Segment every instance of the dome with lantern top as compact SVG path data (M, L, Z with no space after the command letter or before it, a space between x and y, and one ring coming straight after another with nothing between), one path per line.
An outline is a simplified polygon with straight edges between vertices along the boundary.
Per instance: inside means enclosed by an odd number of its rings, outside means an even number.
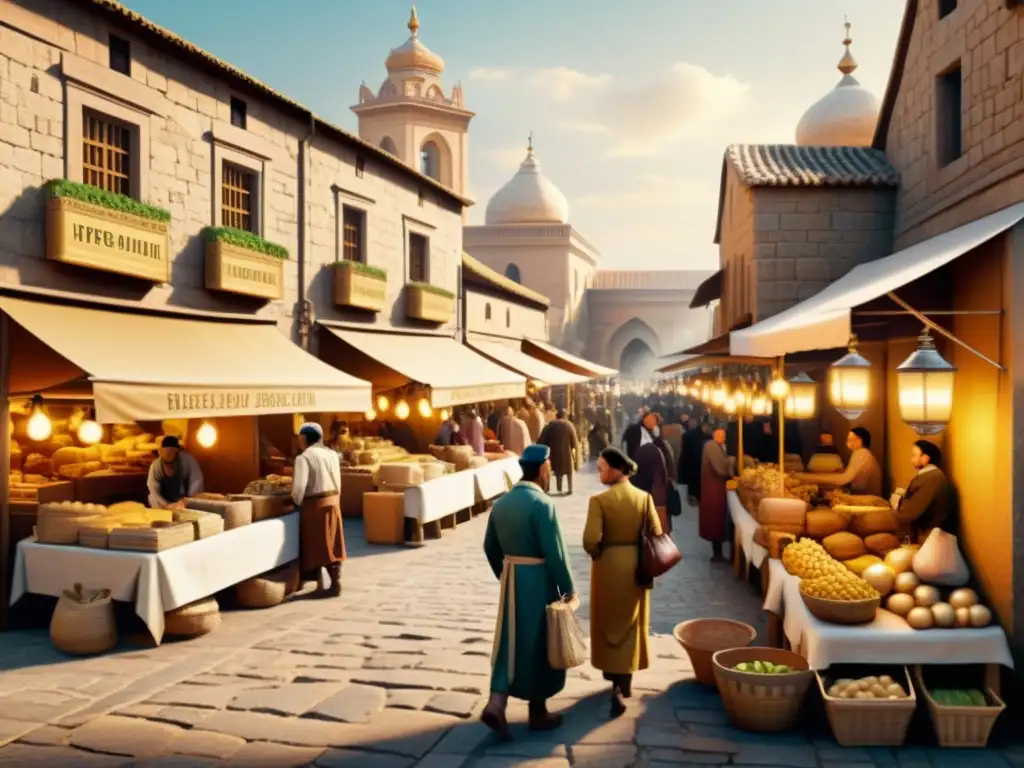
M418 30L420 25L415 5L411 10L408 26L411 35L404 44L391 50L385 64L389 73L406 70L416 70L440 75L444 70L444 62L442 58L428 49L418 38Z
M804 146L868 146L872 143L880 110L880 102L874 94L859 83L852 73L857 69L858 65L851 52L850 23L846 22L845 52L837 67L843 76L835 88L811 106L802 117L796 129L796 144Z
M569 206L565 196L542 172L540 163L534 153L531 137L526 156L517 173L501 188L494 195L488 203L485 216L485 225L529 224L538 223L565 224L569 218Z

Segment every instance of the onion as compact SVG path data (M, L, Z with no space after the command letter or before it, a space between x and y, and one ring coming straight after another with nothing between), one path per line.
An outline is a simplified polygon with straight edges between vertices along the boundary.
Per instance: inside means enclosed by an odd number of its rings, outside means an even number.
M931 607L940 601L941 595L939 591L936 587L928 585L922 585L915 588L913 594L915 602L918 606L925 607Z
M947 602L955 608L968 608L979 603L979 599L977 594L974 590L967 588L963 588L952 591Z
M932 612L929 608L919 606L912 609L907 615L906 619L908 624L916 630L925 630L934 627L934 618Z
M893 589L895 581L895 574L888 566L883 563L877 563L865 569L861 576L869 584L882 596L888 595Z
M891 612L897 615L904 617L915 607L914 599L911 595L902 593L897 593L890 596L886 604L886 608Z
M938 602L931 606L931 610L937 627L944 628L948 628L953 626L955 622L955 612L952 606L947 603Z
M955 626L959 628L970 627L970 610L966 607L960 607L955 609Z
M912 572L907 571L898 574L895 579L894 586L896 592L903 593L912 593L920 584L920 579Z
M916 550L908 547L901 547L891 551L885 555L884 562L894 573L898 575L911 570Z
M975 605L968 608L971 626L978 628L988 626L992 620L992 612L986 607L982 605Z

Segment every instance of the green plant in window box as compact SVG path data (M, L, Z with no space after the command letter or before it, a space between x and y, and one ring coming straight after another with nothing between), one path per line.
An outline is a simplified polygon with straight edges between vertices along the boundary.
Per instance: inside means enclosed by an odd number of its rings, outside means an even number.
M333 298L335 306L344 309L354 309L372 312L381 312L387 304L387 270L352 260L338 260L331 265Z
M443 288L422 282L409 282L406 287L406 314L410 319L437 324L443 324L449 322L454 315L455 294Z
M163 223L169 223L171 219L171 212L158 206L143 203L125 195L107 191L91 185L70 181L66 179L53 179L46 182L42 187L47 198L67 198L91 205Z
M221 242L240 248L256 252L279 259L286 260L290 258L288 250L280 245L269 241L253 233L247 231L229 227L205 227L201 232L203 240L206 244Z

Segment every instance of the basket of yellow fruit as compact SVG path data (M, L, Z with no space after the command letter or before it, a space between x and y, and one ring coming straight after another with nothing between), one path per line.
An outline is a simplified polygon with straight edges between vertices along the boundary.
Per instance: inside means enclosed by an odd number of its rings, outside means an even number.
M817 618L825 622L848 625L869 623L874 620L882 596L867 582L851 573L845 574L831 574L812 579L802 579L799 586L802 599L810 612Z

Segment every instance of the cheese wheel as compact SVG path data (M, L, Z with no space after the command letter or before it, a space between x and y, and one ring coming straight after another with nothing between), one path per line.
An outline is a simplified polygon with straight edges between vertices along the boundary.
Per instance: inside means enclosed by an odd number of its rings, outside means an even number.
M840 532L824 538L822 544L828 554L834 558L843 562L854 559L866 554L866 548L863 540L858 536L849 532Z
M802 530L806 523L807 504L800 499L786 498L764 498L759 502L756 519L762 526L798 526Z
M410 486L422 484L424 478L424 474L419 463L405 462L407 463L387 463L379 465L377 476L379 482L391 485L403 485Z

